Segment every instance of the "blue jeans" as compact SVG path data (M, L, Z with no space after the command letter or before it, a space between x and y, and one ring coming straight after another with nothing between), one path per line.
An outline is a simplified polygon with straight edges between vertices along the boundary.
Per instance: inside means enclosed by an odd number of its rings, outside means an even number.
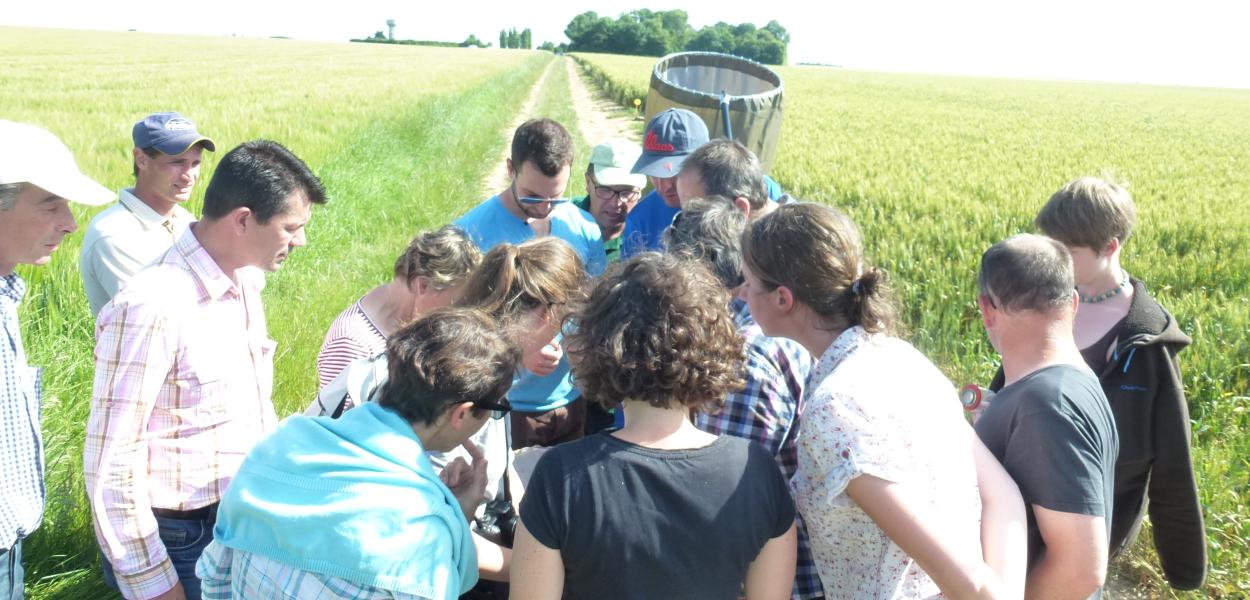
M0 600L24 600L24 571L22 565L21 541L19 539L13 547L7 550L0 550Z
M186 595L187 600L201 600L200 580L195 575L196 563L207 546L212 541L216 515L215 510L210 518L199 520L187 520L160 516L156 516L159 535L173 564ZM102 554L101 561L105 583L114 589L118 588L113 570L107 559Z

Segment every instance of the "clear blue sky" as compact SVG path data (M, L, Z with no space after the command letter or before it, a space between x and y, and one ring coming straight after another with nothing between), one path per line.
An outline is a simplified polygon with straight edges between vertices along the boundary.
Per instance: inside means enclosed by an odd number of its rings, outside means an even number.
M0 15L0 24L114 30L254 36L282 35L304 39L341 41L385 29L385 19L397 20L396 37L459 41L471 34L496 44L500 28L533 29L535 45L544 41L563 42L563 29L573 16L588 10L613 17L628 9L686 9L695 28L721 21L762 25L774 18L791 32L790 62L819 62L860 69L1058 79L1079 79L1250 88L1250 3L1243 0L1057 0L1028 2L1017 0L820 0L743 3L738 0L618 3L558 0L539 2L446 2L383 0L280 2L272 0L219 0L185 4L112 0L9 0Z

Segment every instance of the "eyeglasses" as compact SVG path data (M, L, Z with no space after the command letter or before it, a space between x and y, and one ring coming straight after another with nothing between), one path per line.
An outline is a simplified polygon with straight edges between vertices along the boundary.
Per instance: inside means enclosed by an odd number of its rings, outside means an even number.
M631 203L638 200L641 195L641 191L635 188L619 190L604 186L594 185L594 192L599 199L606 201L614 200L619 198L622 202Z
M474 401L472 404L475 409L490 411L490 418L496 420L502 419L512 408L506 397L500 397L497 401L481 400Z
M522 204L530 205L534 205L546 203L555 204L564 203L572 200L569 198L550 198L528 197L517 197L517 201Z

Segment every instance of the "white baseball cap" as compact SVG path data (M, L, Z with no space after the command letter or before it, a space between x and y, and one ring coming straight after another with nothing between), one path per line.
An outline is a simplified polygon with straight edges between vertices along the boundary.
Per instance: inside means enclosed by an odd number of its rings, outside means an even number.
M4 120L0 120L0 184L30 183L67 200L91 206L106 204L117 197L114 193L82 173L69 150L54 134L37 126Z
M616 138L608 140L592 149L590 163L593 167L595 180L601 186L632 186L642 189L647 183L645 175L631 174L630 169L642 154L642 150L637 143L630 142L624 139Z

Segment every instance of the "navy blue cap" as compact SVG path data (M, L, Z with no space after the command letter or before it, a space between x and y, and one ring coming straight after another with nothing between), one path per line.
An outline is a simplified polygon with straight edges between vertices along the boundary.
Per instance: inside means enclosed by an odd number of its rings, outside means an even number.
M206 150L215 151L215 144L211 139L198 133L193 121L173 112L151 114L134 125L132 135L135 147L144 149L151 148L167 155L179 155L185 152L195 144L202 142Z
M670 178L676 176L680 169L685 157L709 141L709 134L707 126L699 116L688 110L677 108L671 108L662 112L651 120L646 129L643 145L643 154L633 166L632 172L663 178Z

